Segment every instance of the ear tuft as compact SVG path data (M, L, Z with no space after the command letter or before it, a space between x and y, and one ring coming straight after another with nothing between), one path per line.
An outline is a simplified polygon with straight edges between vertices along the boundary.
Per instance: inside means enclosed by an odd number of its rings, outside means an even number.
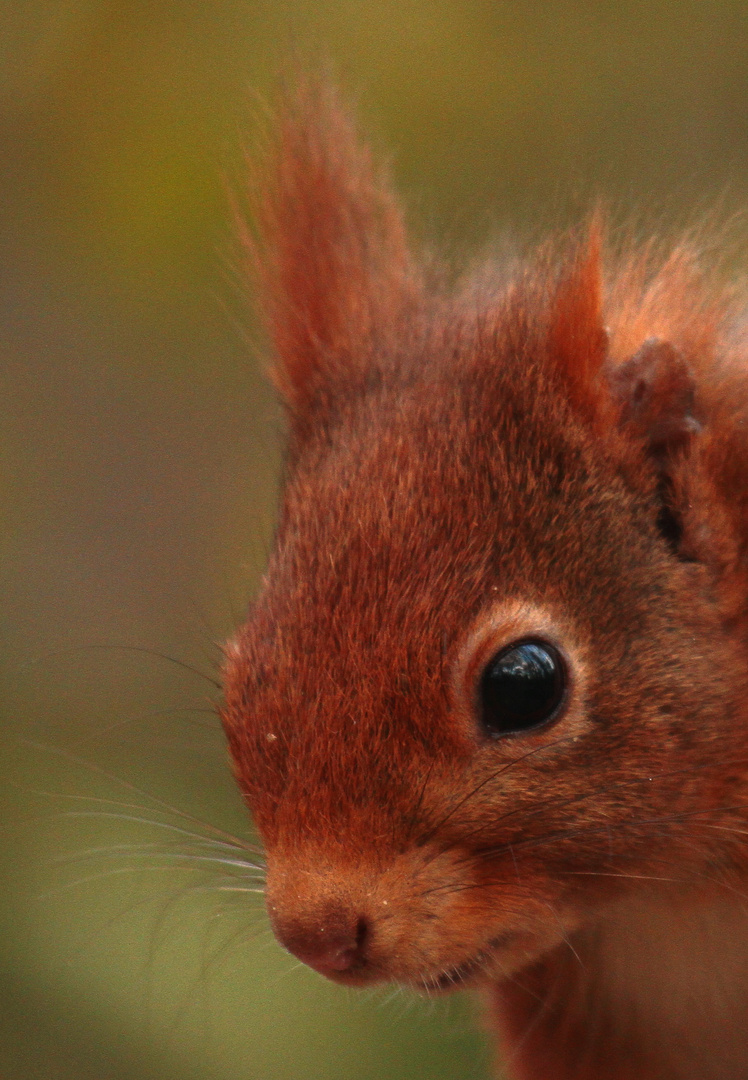
M645 244L621 259L609 291L606 320L611 330L611 360L621 365L639 349L642 342L655 338L670 343L697 372L711 364L723 324L731 304L729 291L705 279L695 250L687 241L676 245L663 259L653 243Z
M292 91L284 93L277 116L274 146L257 185L255 216L258 236L247 243L275 356L273 377L293 415L298 415L325 392L354 378L371 353L373 333L381 338L417 289L417 275L408 247L403 220L383 170L376 167L368 148L360 143L352 120L329 81L307 77L296 80Z
M596 417L604 399L598 387L598 376L607 354L608 341L602 318L602 256L603 228L601 214L597 211L592 217L586 242L580 246L561 278L552 301L548 345L552 359L568 383L573 404L589 415Z

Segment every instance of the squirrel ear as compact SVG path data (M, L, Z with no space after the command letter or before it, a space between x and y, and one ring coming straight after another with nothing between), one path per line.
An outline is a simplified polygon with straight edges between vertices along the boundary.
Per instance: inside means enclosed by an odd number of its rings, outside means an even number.
M292 413L297 414L318 397L364 373L372 350L375 326L379 341L416 290L417 277L407 243L403 220L383 172L375 166L369 150L358 142L354 125L332 86L322 79L302 79L280 108L273 155L260 182L256 208L257 238L246 238L258 280L261 300L275 354L273 377Z
M691 371L682 355L668 342L653 337L645 341L635 355L609 372L609 383L612 400L618 411L620 427L630 431L642 441L646 454L655 468L660 506L657 522L660 531L675 554L685 558L683 547L683 506L677 492L678 484L674 482L674 463L702 427L693 414L695 386Z
M691 439L701 428L693 413L695 384L691 372L682 355L668 342L654 338L647 339L635 355L610 372L609 381L612 399L618 408L621 424L629 427L644 440L648 454L660 469L664 469L667 460L673 453L686 447Z
M564 377L569 387L572 403L591 418L599 419L605 402L598 377L608 350L608 337L602 320L602 277L601 258L603 226L600 213L594 213L586 242L580 246L557 286L552 300L548 344L552 360Z

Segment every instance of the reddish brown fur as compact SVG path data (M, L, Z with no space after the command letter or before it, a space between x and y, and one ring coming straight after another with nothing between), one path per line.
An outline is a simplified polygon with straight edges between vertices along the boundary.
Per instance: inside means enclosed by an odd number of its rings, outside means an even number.
M652 244L605 262L599 220L584 243L532 259L509 281L490 271L451 292L428 292L425 271L410 251L398 207L330 87L308 83L282 109L275 157L259 207L260 245L253 249L275 354L275 377L290 411L291 449L275 550L247 625L227 649L224 719L238 779L267 847L269 913L282 943L324 973L352 986L390 978L429 991L470 984L484 988L511 1075L529 1080L734 1078L748 1073L742 1030L748 1018L748 919L742 913L748 865L744 793L748 763L746 616L748 512L748 394L741 317L731 294L704 281L693 253L682 246L658 261ZM499 739L487 738L476 717L476 678L497 649L529 635L552 641L566 658L570 681L567 705L553 724Z

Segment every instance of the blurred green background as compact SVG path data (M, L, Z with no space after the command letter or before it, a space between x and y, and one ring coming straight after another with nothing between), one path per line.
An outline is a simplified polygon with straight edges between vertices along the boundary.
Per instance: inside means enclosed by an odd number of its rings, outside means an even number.
M228 193L241 187L244 148L252 146L252 116L289 54L327 58L358 101L364 125L387 151L419 236L443 239L450 253L504 231L524 237L574 220L600 192L625 212L665 228L717 211L741 260L748 234L748 4L740 2L415 0L266 0L3 0L0 10L0 410L0 445L3 733L0 743L0 1076L23 1080L344 1080L486 1080L489 1061L468 1001L422 1003L400 994L349 995L302 969L271 942L258 896L218 888L244 882L185 857L206 852L174 828L205 832L178 810L239 835L249 835L211 707L218 642L230 633L258 580L272 528L282 431L281 416L260 374L250 309L241 293Z

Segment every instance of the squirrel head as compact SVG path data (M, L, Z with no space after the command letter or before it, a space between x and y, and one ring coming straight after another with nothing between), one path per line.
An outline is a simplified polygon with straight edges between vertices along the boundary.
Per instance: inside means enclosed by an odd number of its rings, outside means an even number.
M717 384L730 363L729 299L706 285L685 246L659 262L649 247L605 264L602 224L595 215L584 238L543 249L512 274L490 269L451 289L429 286L429 272L414 252L390 188L329 85L308 83L283 107L272 166L258 204L259 237L250 246L274 353L273 375L288 410L290 443L278 530L265 580L246 624L226 650L224 720L238 781L268 850L268 912L281 942L324 974L350 984L388 979L442 990L522 966L559 942L595 910L652 877L698 875L714 859L716 810L733 802L746 773L745 579L740 567L748 499L734 495L742 432Z

